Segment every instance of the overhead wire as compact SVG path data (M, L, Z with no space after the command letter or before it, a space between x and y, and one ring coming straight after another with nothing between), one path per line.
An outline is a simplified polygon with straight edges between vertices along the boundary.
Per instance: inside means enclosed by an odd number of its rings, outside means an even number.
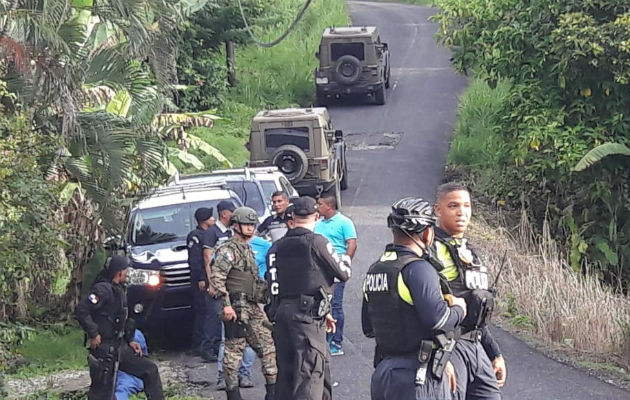
M310 4L311 4L312 0L306 0L304 4L287 30L281 34L278 38L270 42L265 42L261 40L255 35L247 21L244 10L242 4L242 0L238 0L238 4L240 12L245 28L253 42L258 46L267 48L272 47L278 44L284 40L295 28L304 15Z

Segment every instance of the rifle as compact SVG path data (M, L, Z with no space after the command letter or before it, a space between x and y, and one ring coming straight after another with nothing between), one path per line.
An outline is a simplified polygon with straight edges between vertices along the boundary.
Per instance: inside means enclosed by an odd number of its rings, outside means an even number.
M117 380L117 375L119 368L121 353L121 348L123 340L125 333L125 325L127 318L127 309L125 309L124 317L121 317L119 324L119 330L116 336L114 341L113 364L111 380L111 387L109 397L112 400L116 400L115 392L116 388Z
M495 296L496 296L496 286L498 282L500 276L505 265L507 253L507 249L506 249L503 256L500 266L499 270L493 284L489 289L491 293Z

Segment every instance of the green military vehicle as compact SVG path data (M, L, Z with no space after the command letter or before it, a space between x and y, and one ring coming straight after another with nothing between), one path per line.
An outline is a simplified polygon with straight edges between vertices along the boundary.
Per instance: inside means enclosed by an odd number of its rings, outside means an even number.
M348 187L348 170L346 160L346 146L342 131L334 130L327 108L292 108L285 109L260 111L253 119L251 126L250 137L247 147L250 152L249 166L253 167L276 166L289 180L300 195L308 195L316 198L323 194L335 194L337 201L337 206L341 207L341 191Z
M381 105L385 104L386 98L386 88L389 88L390 80L390 55L387 43L382 43L377 27L331 27L324 30L317 55L320 65L315 71L316 97L317 105L324 105L333 99L339 99L346 95L357 95L366 96L376 104Z

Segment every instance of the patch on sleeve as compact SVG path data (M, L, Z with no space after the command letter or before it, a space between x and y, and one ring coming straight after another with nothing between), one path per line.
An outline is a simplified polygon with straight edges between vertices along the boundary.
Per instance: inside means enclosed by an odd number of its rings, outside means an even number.
M222 258L225 260L229 262L233 262L234 260L234 256L231 250L229 249L225 249L222 253Z
M93 304L97 304L99 301L100 300L98 296L93 293L92 293L88 296L88 300Z

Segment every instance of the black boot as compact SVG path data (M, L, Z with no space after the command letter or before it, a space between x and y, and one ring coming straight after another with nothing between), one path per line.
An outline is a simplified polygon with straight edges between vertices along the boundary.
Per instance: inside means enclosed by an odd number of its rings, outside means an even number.
M265 384L266 392L265 400L275 400L275 383L271 384Z
M242 400L242 399L239 388L237 386L237 388L230 390L228 390L226 391L227 395L227 400Z

